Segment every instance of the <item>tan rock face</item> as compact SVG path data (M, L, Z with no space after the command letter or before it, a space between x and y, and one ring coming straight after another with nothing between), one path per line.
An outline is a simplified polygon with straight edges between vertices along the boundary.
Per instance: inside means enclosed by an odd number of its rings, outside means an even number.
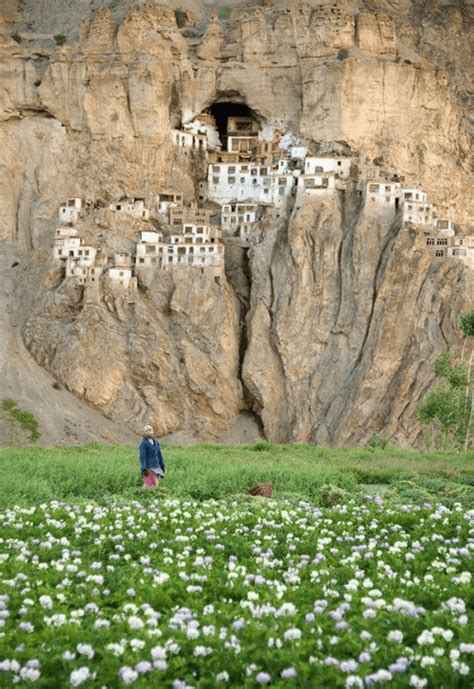
M58 204L75 195L106 204L126 193L143 195L151 207L159 190L181 190L187 202L195 199L198 182L206 177L206 162L196 153L173 149L168 132L218 100L245 103L267 124L312 144L338 143L370 160L380 157L425 189L438 206L450 213L461 228L472 216L469 133L466 117L471 76L466 48L470 9L461 2L423 6L410 0L376 2L238 3L228 18L204 15L202 3L176 3L197 16L196 28L178 30L173 6L151 2L98 8L78 22L79 2L67 9L76 24L62 28L51 0L43 0L43 14L37 4L23 3L24 20L44 34L48 28L44 13L52 9L51 32L68 34L68 42L52 51L49 44L19 43L11 38L19 7L10 3L8 19L0 28L0 236L10 238L29 260L20 281L31 279L28 314L18 306L18 322L31 355L74 393L122 424L134 428L151 419L162 433L189 430L200 437L215 437L233 427L242 409L257 415L268 438L340 444L364 442L375 430L403 443L420 441L415 407L432 382L432 361L447 341L458 344L457 317L470 301L468 270L452 260L433 265L418 234L400 228L400 221L364 214L354 190L309 203L286 219L260 229L263 239L246 254L228 251L227 277L218 284L201 276L152 276L140 281L138 292L125 295L107 288L90 294L62 285L50 254ZM130 249L137 226L109 220L103 210L79 226L82 234L112 247Z

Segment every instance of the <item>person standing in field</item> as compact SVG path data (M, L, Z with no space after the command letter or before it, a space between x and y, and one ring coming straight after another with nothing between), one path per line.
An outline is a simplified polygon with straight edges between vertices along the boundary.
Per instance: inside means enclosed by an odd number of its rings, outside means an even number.
M160 478L163 478L165 474L165 465L159 442L155 437L152 425L145 425L143 438L139 447L139 456L142 480L144 486L151 487L155 487L159 485Z

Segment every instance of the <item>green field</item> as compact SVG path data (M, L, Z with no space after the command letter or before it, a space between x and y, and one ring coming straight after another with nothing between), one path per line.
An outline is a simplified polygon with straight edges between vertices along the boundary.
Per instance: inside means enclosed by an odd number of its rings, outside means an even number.
M159 491L170 495L197 499L218 498L245 493L256 481L273 481L274 498L297 497L329 505L345 497L374 492L383 495L419 500L438 498L448 502L459 501L467 505L474 504L474 452L425 453L394 448L374 448L330 449L325 447L305 445L274 445L261 441L253 445L228 446L211 444L201 444L185 447L163 445L167 473ZM99 504L142 497L146 494L140 483L137 448L129 445L114 445L104 446L95 444L72 447L0 449L0 508L15 504L27 505L50 500L94 501Z
M216 687L296 689L358 689L389 684L392 688L461 689L472 685L473 632L472 539L474 516L473 453L428 454L387 447L339 450L305 445L278 446L262 442L249 446L223 446L202 444L186 447L163 445L167 474L158 491L141 487L137 447L88 445L76 447L0 449L0 688L71 689L117 688L212 689ZM275 500L243 495L257 481L273 481Z

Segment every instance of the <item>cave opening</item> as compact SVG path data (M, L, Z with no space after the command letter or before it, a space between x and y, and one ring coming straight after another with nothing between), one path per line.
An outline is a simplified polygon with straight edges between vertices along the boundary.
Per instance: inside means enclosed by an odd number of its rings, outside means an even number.
M257 123L259 119L253 111L244 103L240 103L228 101L222 102L215 102L204 111L214 117L223 148L226 148L227 136L227 123L229 117L252 117Z

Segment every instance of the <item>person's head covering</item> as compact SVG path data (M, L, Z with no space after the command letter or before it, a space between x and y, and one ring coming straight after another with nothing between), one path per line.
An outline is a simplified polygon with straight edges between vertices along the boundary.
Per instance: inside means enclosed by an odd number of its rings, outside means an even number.
M149 431L153 431L153 427L151 425L147 424L145 424L143 428L144 433L148 432Z

